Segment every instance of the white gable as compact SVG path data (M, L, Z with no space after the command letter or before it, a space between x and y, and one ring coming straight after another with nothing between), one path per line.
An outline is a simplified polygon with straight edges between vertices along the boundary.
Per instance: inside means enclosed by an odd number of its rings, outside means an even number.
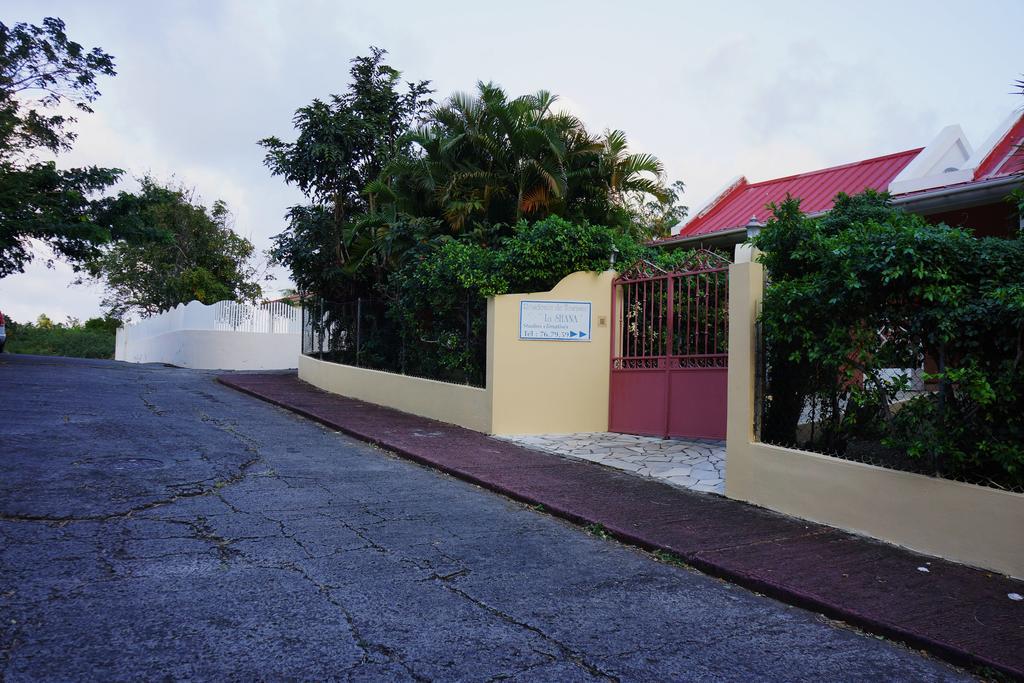
M959 125L952 125L946 127L891 182L888 189L891 194L896 195L969 181L973 179L974 167L968 164L974 151Z

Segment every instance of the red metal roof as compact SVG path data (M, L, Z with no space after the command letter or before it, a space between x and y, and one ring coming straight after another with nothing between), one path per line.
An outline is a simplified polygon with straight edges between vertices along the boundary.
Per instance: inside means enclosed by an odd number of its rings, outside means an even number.
M1015 174L1024 172L1024 128L1024 114L1022 114L1016 122L978 166L974 175L974 180L983 180Z
M918 148L897 153L801 174L750 184L743 178L728 189L710 205L688 221L677 235L658 242L663 243L743 227L755 216L760 222L766 222L770 215L766 205L783 201L788 194L801 200L801 208L806 213L818 213L831 209L836 193L857 194L869 188L884 192L891 182L913 159L922 149Z
M939 190L946 191L970 190L974 186L998 179L1018 175L1024 177L1024 112L975 168L972 179L955 183L926 188L912 192L904 193L898 196L905 198L933 193Z

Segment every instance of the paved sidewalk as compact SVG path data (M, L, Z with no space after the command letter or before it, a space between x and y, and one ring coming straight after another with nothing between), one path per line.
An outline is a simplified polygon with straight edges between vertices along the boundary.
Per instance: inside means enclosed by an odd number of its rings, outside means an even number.
M725 441L698 439L669 439L605 432L501 436L496 438L512 442L527 448L593 462L696 491L724 494L725 459Z
M720 497L697 494L626 473L547 455L461 428L316 390L292 374L237 374L218 377L220 382L417 461L581 524L598 524L620 540L673 554L691 566L784 601L926 650L960 664L991 668L1024 679L1024 601L1010 600L1009 593L1024 594L1024 582L922 555Z

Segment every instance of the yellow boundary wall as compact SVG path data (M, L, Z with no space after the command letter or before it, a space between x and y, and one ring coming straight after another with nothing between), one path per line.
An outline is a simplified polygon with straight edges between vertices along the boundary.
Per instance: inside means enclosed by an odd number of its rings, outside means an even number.
M610 309L614 271L598 272L576 272L565 277L549 292L510 294L491 298L488 302L486 389L471 387L321 361L304 356L299 358L299 377L324 390L487 433L501 434L560 433L607 430L608 423L608 403L610 340ZM591 303L591 341L568 342L519 339L520 302L524 300L557 301L586 301Z
M1024 495L904 472L756 442L754 432L755 322L763 293L763 267L757 262L733 264L730 268L729 404L725 495L802 518L857 532L925 553L1024 579Z
M493 393L492 432L498 434L528 434L606 431L608 426L610 363L610 311L614 272L576 272L565 277L549 292L501 295L488 300L488 349L487 386ZM525 300L588 301L592 303L591 340L582 342L520 340L519 335L520 302Z
M490 432L490 392L484 389L322 361L302 355L299 360L299 378L327 391L483 432Z

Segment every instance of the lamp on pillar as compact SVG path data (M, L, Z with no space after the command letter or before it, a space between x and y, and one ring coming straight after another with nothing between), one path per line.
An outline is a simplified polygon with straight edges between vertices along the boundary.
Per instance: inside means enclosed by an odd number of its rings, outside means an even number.
M614 269L618 254L620 253L618 249L613 245L611 249L610 256L610 269Z
M746 229L746 235L748 240L757 236L765 224L758 220L757 215L752 215L745 227Z

